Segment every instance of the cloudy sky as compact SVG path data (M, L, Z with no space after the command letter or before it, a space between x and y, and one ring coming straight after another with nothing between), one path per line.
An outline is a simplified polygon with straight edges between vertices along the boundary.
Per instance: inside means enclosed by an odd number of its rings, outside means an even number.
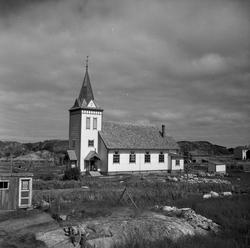
M90 55L89 68L92 85L97 102L103 107L105 120L137 123L145 125L160 125L165 122L167 132L178 140L207 140L227 147L250 143L250 31L250 1L244 0L102 0L0 0L0 140L32 141L57 138L63 139L68 137L68 110L72 105L80 90L84 74L84 63L86 56Z

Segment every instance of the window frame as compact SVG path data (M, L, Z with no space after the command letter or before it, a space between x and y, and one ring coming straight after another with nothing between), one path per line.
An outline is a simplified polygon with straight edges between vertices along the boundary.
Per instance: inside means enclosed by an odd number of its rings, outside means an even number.
M3 187L1 188L0 186L0 191L3 190L9 190L9 180L0 180L0 183L3 183ZM7 183L7 187L4 187L4 183Z
M120 155L118 151L115 151L113 154L113 164L120 164Z
M129 155L129 163L131 164L135 164L136 162L136 153L133 151L131 151ZM133 157L135 159L132 159L132 155Z
M151 163L151 154L149 152L145 152L144 157L144 163Z
M97 118L95 116L93 119L93 130L97 130Z
M175 161L175 165L178 166L180 166L180 159L176 159Z
M88 140L88 147L94 147L94 139L92 140Z
M90 130L91 126L91 118L90 117L86 117L86 129L89 130Z
M158 162L161 163L165 163L165 156L163 152L160 152L158 158Z

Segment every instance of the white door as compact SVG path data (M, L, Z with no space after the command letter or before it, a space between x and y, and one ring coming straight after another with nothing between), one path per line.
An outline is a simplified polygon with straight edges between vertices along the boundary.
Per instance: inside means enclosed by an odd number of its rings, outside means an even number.
M31 206L32 202L32 178L20 178L19 181L19 208L26 208Z

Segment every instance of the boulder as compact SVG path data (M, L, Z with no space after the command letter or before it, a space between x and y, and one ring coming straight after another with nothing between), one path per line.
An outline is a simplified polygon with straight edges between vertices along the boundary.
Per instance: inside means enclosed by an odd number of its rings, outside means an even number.
M174 182L178 182L178 178L177 177L173 177L172 180Z
M67 219L67 215L59 215L59 219L63 221L66 221Z
M43 199L39 205L43 210L46 210L50 208L50 203L44 200Z
M218 198L219 196L220 195L216 192L212 191L210 193L212 198Z
M175 207L167 206L163 206L162 209L164 211L174 211L178 209Z
M212 197L211 194L204 194L203 197L203 199L210 199Z
M230 192L222 192L222 195L225 196L232 196L232 193Z

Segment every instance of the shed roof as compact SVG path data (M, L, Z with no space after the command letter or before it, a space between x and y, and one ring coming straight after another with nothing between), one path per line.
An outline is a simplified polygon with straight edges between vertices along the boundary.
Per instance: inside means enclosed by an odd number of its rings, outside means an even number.
M129 124L116 123L112 122L103 122L103 130L99 132L100 135L108 149L131 149L135 150L142 149L158 149L162 150L167 149L179 149L179 147L175 140L171 136L166 136L162 137L161 133L159 128L152 126L141 126Z
M19 173L0 173L0 177L33 177L33 173L26 172L23 172Z
M170 157L174 159L182 159L183 158L180 154L170 153L169 152Z
M77 158L76 154L74 150L67 150L68 158L69 156L70 161L76 161L77 159Z

